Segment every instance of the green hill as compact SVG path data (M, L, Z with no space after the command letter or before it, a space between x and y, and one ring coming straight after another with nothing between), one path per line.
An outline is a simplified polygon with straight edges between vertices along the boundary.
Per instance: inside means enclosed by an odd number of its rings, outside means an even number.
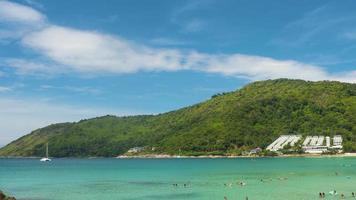
M158 115L136 116L125 117L105 116L72 123L55 124L35 131L22 137L0 149L0 156L43 156L45 143L50 142L50 155L56 157L79 156L115 156L125 153L129 148L137 146L155 147L153 153L161 153L189 155L208 154L238 154L244 151L258 146L265 147L281 134L328 135L342 134L344 138L344 151L356 151L356 84L324 81L320 82L310 82L299 80L278 79L251 83L239 90L232 92L214 95L210 100L188 107ZM152 148L147 148L148 153Z

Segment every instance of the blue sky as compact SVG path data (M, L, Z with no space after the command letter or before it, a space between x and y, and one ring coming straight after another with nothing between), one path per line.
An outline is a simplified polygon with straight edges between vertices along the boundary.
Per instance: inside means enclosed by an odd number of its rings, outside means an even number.
M4 144L32 130L55 122L74 121L106 114L125 115L159 113L183 107L208 99L215 93L234 90L252 81L279 78L292 78L310 80L333 80L356 83L356 28L355 1L347 1L305 0L258 1L248 0L190 0L151 0L109 0L105 1L83 0L60 1L30 0L2 1L0 8L0 144Z

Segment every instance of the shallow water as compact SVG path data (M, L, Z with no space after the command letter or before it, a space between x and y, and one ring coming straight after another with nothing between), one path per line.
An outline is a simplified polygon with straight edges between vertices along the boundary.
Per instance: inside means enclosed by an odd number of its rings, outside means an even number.
M99 199L142 200L170 199L175 200L217 200L226 198L237 200L244 200L247 195L250 200L300 200L319 199L318 193L322 191L326 193L326 199L340 199L340 196L332 196L327 193L332 190L336 190L339 194L344 193L348 199L352 199L351 192L356 190L356 158L260 158L256 159L244 158L237 159L55 159L50 163L42 163L35 159L0 159L0 188L7 193L15 196L19 199L34 200L78 200ZM237 185L239 181L246 182L245 186ZM232 186L224 186L224 182L228 185L232 182ZM176 182L179 186L173 186Z

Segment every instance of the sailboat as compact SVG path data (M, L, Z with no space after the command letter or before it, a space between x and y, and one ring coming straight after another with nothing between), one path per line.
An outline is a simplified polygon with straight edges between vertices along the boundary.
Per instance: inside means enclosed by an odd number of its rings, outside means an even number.
M43 162L47 162L51 161L51 160L48 155L48 143L46 143L46 157L40 159L42 160L39 161Z

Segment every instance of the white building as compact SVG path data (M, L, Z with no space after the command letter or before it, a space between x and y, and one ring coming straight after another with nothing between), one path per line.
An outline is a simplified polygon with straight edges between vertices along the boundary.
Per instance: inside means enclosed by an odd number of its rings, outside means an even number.
M303 150L307 153L323 153L328 151L332 149L336 149L340 151L342 150L342 137L339 135L337 135L333 137L333 143L332 147L331 144L330 137L329 136L323 137L325 136L307 136L303 143ZM325 144L324 142L325 139Z
M301 138L301 136L299 135L282 135L278 138L267 147L266 149L270 151L277 151L284 148L288 144L293 147Z
M343 142L342 137L341 135L335 135L333 138L333 146L330 147L333 149L342 150L343 146L342 145L342 140Z
M335 135L332 139L333 143L331 146L331 138L328 136L306 136L304 141L302 144L302 149L303 149L305 153L322 153L327 152L331 150L337 150L342 151L343 146L342 145L342 136L340 135ZM277 151L282 149L288 144L292 147L303 137L300 135L282 135L279 137L266 148L266 150L273 151Z
M142 147L135 147L130 149L129 148L128 153L137 153L141 152L146 148Z

